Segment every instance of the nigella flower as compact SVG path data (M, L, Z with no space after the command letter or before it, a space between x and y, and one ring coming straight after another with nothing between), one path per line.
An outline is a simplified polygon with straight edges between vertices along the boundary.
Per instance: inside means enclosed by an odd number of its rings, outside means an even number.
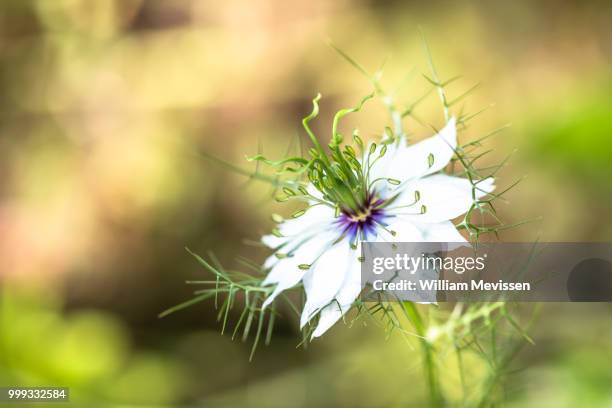
M277 285L264 303L265 308L283 291L302 282L306 295L306 300L301 316L302 328L318 314L319 318L312 336L317 337L323 334L350 309L362 289L360 278L360 243L364 241L403 242L466 242L451 220L466 213L474 201L491 192L494 187L492 178L478 181L475 189L468 179L440 173L450 161L457 146L455 118L451 118L442 130L434 136L410 146L404 138L382 145L370 144L359 157L350 146L341 152L339 148L340 139L331 142L332 159L315 150L309 173L310 183L302 192L310 200L308 209L281 223L274 233L263 237L262 242L276 252L265 261L264 266L269 272L262 285ZM363 148L363 142L356 136L357 143Z

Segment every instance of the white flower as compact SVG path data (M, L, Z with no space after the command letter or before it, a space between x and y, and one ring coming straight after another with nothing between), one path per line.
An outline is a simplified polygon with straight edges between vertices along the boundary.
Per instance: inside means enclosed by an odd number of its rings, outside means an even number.
M450 220L467 212L474 200L472 184L466 179L438 173L450 162L457 144L455 119L453 117L438 134L421 142L409 146L404 138L394 144L378 146L370 157L374 158L372 163L364 158L360 161L366 170L370 168L366 178L369 182L365 196L358 210L343 210L338 216L334 206L321 204L318 200L324 200L324 196L311 184L307 191L316 198L303 216L281 222L277 234L262 236L262 242L277 252L266 260L264 266L269 272L262 285L277 285L265 302L264 307L270 304L281 292L302 282L306 293L306 301L301 317L302 327L318 314L320 318L312 337L321 336L349 310L362 289L360 280L359 243L363 241L400 242L466 242ZM481 198L494 189L492 178L478 182L475 198ZM376 159L385 148L384 156Z

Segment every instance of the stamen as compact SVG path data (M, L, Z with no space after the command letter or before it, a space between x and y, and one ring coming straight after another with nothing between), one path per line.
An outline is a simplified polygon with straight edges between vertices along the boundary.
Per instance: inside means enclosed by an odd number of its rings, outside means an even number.
M384 221L388 216L384 210L385 201L378 198L375 192L368 192L357 210L343 209L338 219L337 224L342 227L341 240L348 236L350 241L351 248L355 249L359 240L366 240L370 237L376 234L377 229L382 228L388 233L393 235L393 232L387 229Z

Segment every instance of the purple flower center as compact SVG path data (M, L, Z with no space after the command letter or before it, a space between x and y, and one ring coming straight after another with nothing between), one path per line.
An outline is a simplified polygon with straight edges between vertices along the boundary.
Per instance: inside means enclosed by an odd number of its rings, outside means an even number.
M382 226L387 227L385 220L390 217L383 208L384 200L376 198L375 194L368 194L368 196L357 210L347 209L342 211L340 216L336 222L342 230L342 234L349 237L351 244L355 242L357 238L361 238L367 240L376 236L376 229Z

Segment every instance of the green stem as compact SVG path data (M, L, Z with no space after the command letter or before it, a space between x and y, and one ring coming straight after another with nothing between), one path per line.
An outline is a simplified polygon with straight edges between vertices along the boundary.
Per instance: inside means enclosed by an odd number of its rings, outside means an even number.
M439 384L437 379L437 375L434 358L434 350L432 344L426 339L426 329L425 324L417 308L413 302L403 302L403 306L411 320L419 337L423 353L424 361L424 368L426 375L429 392L430 406L433 407L443 407L444 403Z

